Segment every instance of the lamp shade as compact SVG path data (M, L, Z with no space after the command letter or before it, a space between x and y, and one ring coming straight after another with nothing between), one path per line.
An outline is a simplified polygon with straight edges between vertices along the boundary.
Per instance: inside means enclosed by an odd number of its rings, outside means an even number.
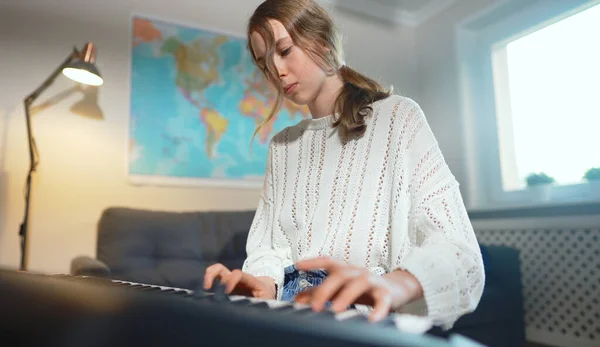
M89 85L98 86L103 84L103 80L100 74L95 65L78 60L71 63L62 70L63 74L73 80L81 83Z
M77 82L89 85L98 86L103 84L103 80L97 68L94 64L95 60L95 46L91 43L87 43L77 57L64 67L62 71L65 76Z

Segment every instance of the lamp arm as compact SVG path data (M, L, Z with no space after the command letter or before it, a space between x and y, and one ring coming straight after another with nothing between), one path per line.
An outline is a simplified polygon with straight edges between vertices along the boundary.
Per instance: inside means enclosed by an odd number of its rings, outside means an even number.
M32 134L31 123L30 106L41 93L51 85L64 68L68 64L75 58L79 56L79 52L75 48L64 61L52 73L42 84L24 99L24 103L26 120L30 164L26 180L25 195L25 210L23 219L19 230L21 251L20 270L25 271L27 268L26 260L27 246L27 238L29 213L31 184L32 174L36 169L38 163L36 146L34 138Z
M79 57L79 53L75 48L68 57L64 60L62 64L57 67L52 73L39 87L26 97L24 101L26 106L30 106L41 93L52 84L58 75L62 72L63 68L71 62L75 58Z

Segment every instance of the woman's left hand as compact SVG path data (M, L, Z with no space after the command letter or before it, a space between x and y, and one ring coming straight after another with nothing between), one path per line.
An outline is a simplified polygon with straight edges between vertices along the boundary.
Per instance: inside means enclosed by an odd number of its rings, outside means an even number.
M383 319L392 310L399 308L422 295L422 290L420 284L413 275L405 271L398 270L383 276L376 275L363 268L351 265L325 257L321 257L301 261L295 264L298 270L308 271L320 269L327 271L328 275L321 285L307 289L297 294L296 301L300 303L311 304L313 310L318 311L323 309L327 301L331 301L333 312L343 312L350 304L357 304L368 305L374 307L368 320L375 321Z

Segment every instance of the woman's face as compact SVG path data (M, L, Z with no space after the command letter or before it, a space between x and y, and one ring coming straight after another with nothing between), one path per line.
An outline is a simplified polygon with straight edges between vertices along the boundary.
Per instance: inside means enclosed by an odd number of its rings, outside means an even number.
M299 47L295 45L289 34L281 22L272 19L268 22L274 34L276 48L273 57L273 61L277 71L278 81L282 87L286 98L299 105L305 105L311 103L319 94L327 77L326 72L319 66ZM265 69L265 63L266 45L264 39L256 32L251 33L251 47L256 58L258 65L261 69Z

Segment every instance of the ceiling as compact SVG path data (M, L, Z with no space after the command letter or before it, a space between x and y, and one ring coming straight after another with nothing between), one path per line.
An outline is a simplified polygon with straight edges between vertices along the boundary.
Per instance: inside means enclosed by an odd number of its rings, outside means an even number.
M442 11L458 0L323 0L320 2L360 14L365 15L379 19L412 26L418 25L427 19Z

